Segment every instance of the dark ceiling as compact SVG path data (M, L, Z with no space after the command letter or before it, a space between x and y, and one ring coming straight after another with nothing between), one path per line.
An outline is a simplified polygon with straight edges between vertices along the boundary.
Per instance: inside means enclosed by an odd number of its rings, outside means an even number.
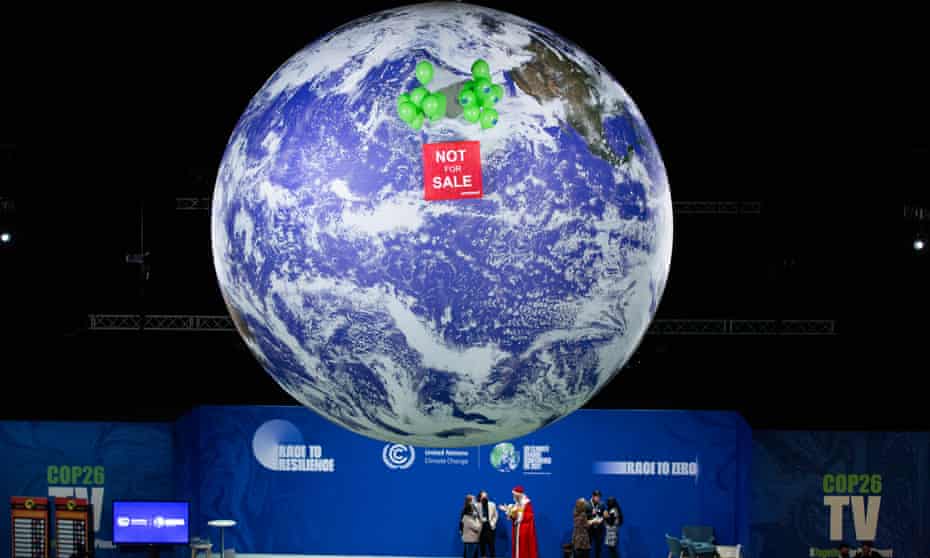
M916 254L909 244L921 223L907 218L902 228L894 184L905 185L905 204L928 207L927 111L922 88L904 87L894 104L881 107L872 92L884 83L868 73L855 74L857 40L840 35L841 22L809 12L745 13L694 11L672 26L661 13L605 12L602 3L542 4L493 3L574 39L614 74L640 107L657 139L668 170L674 201L761 201L759 215L677 215L672 271L658 319L836 319L836 336L649 336L627 369L589 403L590 407L735 409L758 428L928 429L930 424L921 388L927 366L918 359L926 334L928 254ZM0 418L157 420L174 417L196 404L291 404L291 399L265 374L234 332L88 332L88 313L223 314L212 268L207 211L176 211L176 196L209 197L226 140L250 98L281 63L316 37L345 22L396 2L328 3L306 18L260 12L221 17L184 12L131 14L80 12L37 35L5 37L18 80L5 90L0 135L0 196L16 205L0 215L0 225L15 232L15 243L0 249L5 387ZM151 275L142 292L137 267L125 263L125 255L139 249L140 207L144 206L145 249L151 251ZM890 135L877 129L890 121L897 129Z

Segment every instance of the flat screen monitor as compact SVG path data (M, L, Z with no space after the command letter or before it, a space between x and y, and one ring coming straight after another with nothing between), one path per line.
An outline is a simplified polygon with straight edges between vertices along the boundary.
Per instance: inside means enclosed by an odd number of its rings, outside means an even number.
M113 543L117 545L189 545L189 502L183 501L112 501Z

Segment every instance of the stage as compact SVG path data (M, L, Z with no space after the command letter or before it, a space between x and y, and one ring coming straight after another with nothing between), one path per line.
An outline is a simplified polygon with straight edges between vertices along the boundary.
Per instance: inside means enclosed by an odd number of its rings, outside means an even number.
M688 525L711 526L722 558L740 544L742 556L764 556L785 543L803 556L831 557L839 541L877 540L885 558L912 554L930 517L926 481L930 441L928 433L753 432L736 412L581 410L526 437L487 446L460 448L427 448L382 442L346 431L302 407L290 406L202 406L171 423L52 422L0 422L0 449L7 458L0 464L5 495L86 499L92 508L96 558L122 556L113 546L113 502L119 500L182 500L189 503L189 535L210 540L217 555L221 532L207 523L221 518L237 522L224 533L226 547L240 557L407 557L458 558L463 553L458 521L465 495L487 490L494 504L510 504L512 487L522 485L533 504L540 556L562 558L562 546L571 539L573 502L597 489L618 501L625 519L619 530L619 553L622 558L667 556L666 534L677 538ZM511 525L502 515L494 536L497 558L510 558ZM0 538L10 540L10 522L0 522ZM837 462L836 448L848 448L849 462ZM190 548L182 547L172 554L177 558L190 558ZM799 523L785 520L800 515L809 519Z

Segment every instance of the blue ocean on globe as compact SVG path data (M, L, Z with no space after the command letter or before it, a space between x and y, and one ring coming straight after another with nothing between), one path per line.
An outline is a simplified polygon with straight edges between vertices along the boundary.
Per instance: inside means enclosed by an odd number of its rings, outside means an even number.
M211 215L213 258L220 289L238 330L265 370L297 401L335 423L370 438L418 446L459 447L495 443L530 433L581 407L619 372L643 338L666 286L672 250L672 205L665 169L653 137L635 103L605 68L574 44L547 29L511 14L461 3L435 3L396 8L353 21L320 38L286 61L251 100L229 139L217 177ZM479 199L424 201L423 143L479 141L484 195ZM454 97L477 57L489 62L493 82L504 86L497 126L486 130L464 120ZM448 116L415 131L397 117L396 98L418 85L413 69L423 59L436 67L429 89L450 92Z

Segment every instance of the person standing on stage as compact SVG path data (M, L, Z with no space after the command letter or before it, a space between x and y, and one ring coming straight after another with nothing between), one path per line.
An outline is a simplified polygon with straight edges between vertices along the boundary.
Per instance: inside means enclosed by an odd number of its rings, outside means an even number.
M464 543L463 558L477 558L478 548L478 544L481 528L481 524L475 512L475 507L472 495L467 495L465 499L464 506L460 514L460 520L459 527L463 544Z
M586 503L584 498L579 498L574 505L573 515L572 547L575 558L589 558L591 549L590 528L594 520L588 519L586 511Z
M474 495L468 494L466 497L470 503L472 511L472 513L476 518L479 517L479 509L477 500Z
M605 536L604 545L607 546L609 558L619 558L618 550L619 528L623 522L623 514L615 497L609 497L606 504L605 529Z
M531 501L524 491L523 486L516 486L512 492L515 504L504 506L499 506L513 522L512 537L512 558L538 558L538 547L535 526L534 512Z
M490 500L486 491L482 490L479 494L479 501L478 506L480 519L482 524L479 541L479 556L482 558L495 558L495 550L494 541L498 516L497 510L493 501Z
M601 501L601 494L599 490L593 490L591 499L586 505L586 511L587 519L591 521L589 529L589 535L592 547L594 551L593 558L601 558L601 552L605 536L604 520L606 512Z

